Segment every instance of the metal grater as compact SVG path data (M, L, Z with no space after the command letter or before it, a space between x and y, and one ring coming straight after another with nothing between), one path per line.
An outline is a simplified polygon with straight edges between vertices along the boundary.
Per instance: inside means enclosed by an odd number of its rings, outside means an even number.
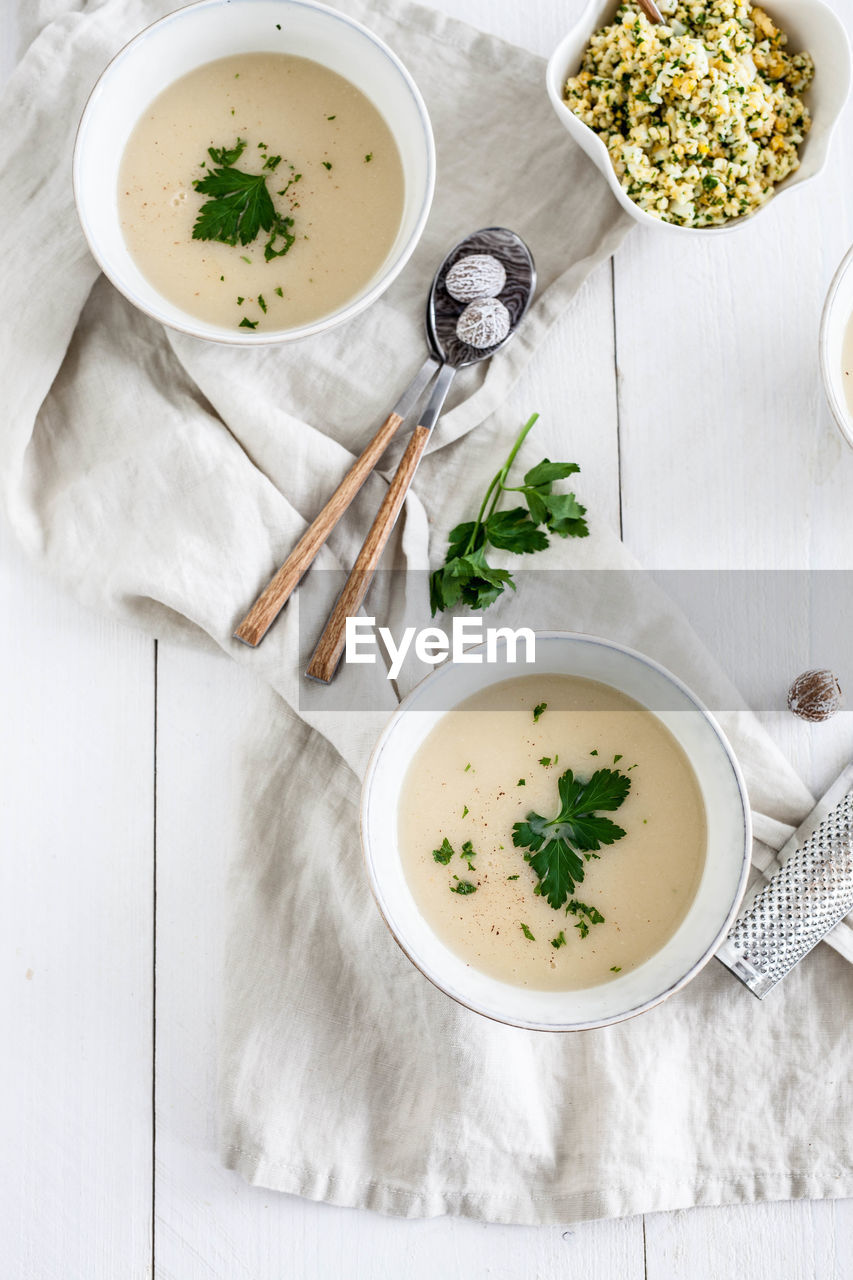
M846 768L779 853L779 868L743 909L716 955L761 1000L773 987L853 909L853 764Z

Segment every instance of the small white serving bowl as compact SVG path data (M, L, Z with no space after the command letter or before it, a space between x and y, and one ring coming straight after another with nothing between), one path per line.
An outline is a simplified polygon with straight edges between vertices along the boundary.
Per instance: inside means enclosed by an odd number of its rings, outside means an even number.
M804 98L812 117L812 127L800 148L800 167L779 185L770 200L752 213L717 226L695 228L664 222L639 207L622 189L603 140L563 103L563 88L568 77L578 73L584 53L593 34L611 22L619 6L619 0L590 0L579 20L551 55L546 72L547 90L556 114L569 133L603 173L618 201L638 222L671 232L704 236L729 232L752 222L769 208L772 201L819 174L826 163L829 144L849 92L851 77L851 54L846 30L834 12L820 0L769 0L766 7L770 17L789 37L789 48L809 51L815 63L815 77Z
M380 737L367 768L361 799L361 834L368 878L380 911L400 947L418 969L443 992L470 1009L495 1020L531 1030L570 1031L609 1025L647 1010L688 983L711 958L731 926L745 889L751 854L751 818L744 782L735 756L711 714L676 676L638 652L602 639L570 633L537 633L535 668L507 663L505 656L495 663L448 663L435 669L403 700ZM679 742L690 760L702 791L708 829L707 854L699 888L683 922L669 941L644 964L608 982L576 991L544 991L518 987L481 973L457 956L437 937L420 912L405 877L397 842L397 812L405 774L419 746L445 713L483 688L532 671L584 677L611 685L654 712Z
M838 267L828 290L822 313L819 340L819 359L825 395L836 423L847 444L853 447L853 413L848 403L842 354L845 333L853 311L853 247L851 247Z
M73 187L81 225L94 257L115 286L139 309L175 329L201 338L244 346L294 341L328 330L363 311L385 291L407 263L423 231L431 205L435 180L435 147L428 113L416 83L395 54L367 28L336 10L310 0L203 0L172 12L137 35L111 61L93 89L80 121L73 158ZM198 67L219 58L247 52L286 53L312 59L349 80L368 97L386 121L396 141L404 171L405 195L400 229L383 265L349 303L310 324L283 330L239 331L202 321L163 297L139 271L124 241L118 209L118 178L121 159L131 131L150 102L173 82Z

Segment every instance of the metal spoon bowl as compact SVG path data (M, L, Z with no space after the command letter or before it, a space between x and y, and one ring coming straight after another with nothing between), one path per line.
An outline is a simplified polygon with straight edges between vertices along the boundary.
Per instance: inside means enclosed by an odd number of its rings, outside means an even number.
M536 273L533 258L526 244L515 232L503 227L483 228L464 238L449 252L435 274L428 301L426 318L427 334L431 349L440 360L459 368L490 358L513 337L518 325L528 309L536 287ZM467 304L453 298L446 288L446 277L453 266L462 259L475 254L489 255L501 263L506 271L506 281L498 296L509 312L510 328L506 337L499 343L487 348L474 348L459 338L456 332L458 319Z

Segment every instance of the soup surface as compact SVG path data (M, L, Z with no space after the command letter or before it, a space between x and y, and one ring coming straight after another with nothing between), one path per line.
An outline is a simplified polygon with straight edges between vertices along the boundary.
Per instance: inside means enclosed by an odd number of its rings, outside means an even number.
M683 919L698 889L707 848L705 812L699 785L685 753L659 718L610 686L573 676L523 676L485 689L442 717L418 750L404 779L398 814L398 837L405 875L423 916L447 946L474 968L509 983L540 989L575 989L605 982L643 963L671 937ZM525 857L530 848L513 846L513 826L534 813L551 820L561 811L558 780L569 768L577 779L588 781L597 770L607 770L617 790L630 780L629 792L617 807L596 814L615 823L626 833L588 859L581 850L582 876L556 910L536 889L540 877ZM543 833L550 839L566 829L550 827ZM545 852L554 866L558 855L553 846Z
M119 212L126 243L140 270L163 296L204 321L236 328L279 329L305 325L344 306L368 283L383 264L395 240L403 211L404 181L399 153L388 125L367 97L347 80L309 59L279 54L242 54L205 64L172 84L149 105L128 140L119 174ZM283 256L265 257L268 235L263 229L249 244L193 239L193 229L203 205L213 198L193 186L223 168L237 169L251 181L262 176L277 216L292 218L293 243ZM208 149L240 153L218 164ZM226 208L222 207L225 234L234 229ZM278 251L286 241L280 235L272 246Z
M846 325L842 348L842 368L847 406L851 414L853 414L853 315L850 316Z

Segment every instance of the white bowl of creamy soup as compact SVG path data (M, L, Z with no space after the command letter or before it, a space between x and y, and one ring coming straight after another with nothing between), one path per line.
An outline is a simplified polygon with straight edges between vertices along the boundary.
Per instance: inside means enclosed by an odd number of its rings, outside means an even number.
M853 248L852 246L838 267L829 288L822 313L819 342L820 365L825 394L834 419L847 445L853 445Z
M403 269L423 232L435 187L435 150L429 118L417 85L395 54L368 29L343 14L309 0L205 0L167 15L126 45L101 75L83 113L75 147L72 177L79 217L91 250L107 276L141 310L173 328L204 339L249 345L304 339L350 319L375 301Z
M411 963L447 995L479 1014L526 1029L564 1031L604 1026L643 1012L684 986L713 956L733 921L745 888L751 850L751 823L743 778L732 750L711 714L682 682L650 658L605 640L566 633L538 633L535 664L517 665L500 649L495 662L450 663L437 668L402 702L377 743L363 783L361 822L367 875L382 916Z

